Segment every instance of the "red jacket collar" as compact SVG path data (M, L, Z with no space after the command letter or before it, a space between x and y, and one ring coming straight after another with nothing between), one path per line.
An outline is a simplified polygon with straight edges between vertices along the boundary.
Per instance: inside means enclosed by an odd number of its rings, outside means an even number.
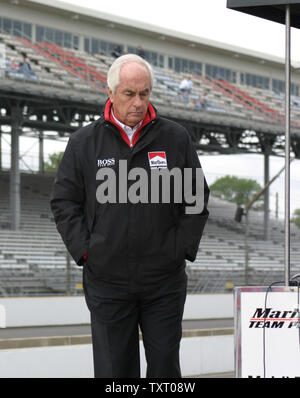
M121 127L116 123L111 115L111 111L112 105L110 98L106 103L104 111L104 116L105 120L110 122L117 127L122 137L126 143L130 146L131 146L130 142L127 135ZM148 109L142 124L138 130L135 133L132 139L132 146L134 146L138 139L140 135L142 128L150 122L155 119L156 115L155 109L154 108L150 102L149 101Z

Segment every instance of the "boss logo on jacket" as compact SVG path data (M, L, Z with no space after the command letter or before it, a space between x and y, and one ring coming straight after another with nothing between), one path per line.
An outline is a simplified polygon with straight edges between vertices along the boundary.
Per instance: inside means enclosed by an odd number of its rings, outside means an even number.
M107 159L97 159L97 166L100 167L110 167L115 165L115 158L109 158Z

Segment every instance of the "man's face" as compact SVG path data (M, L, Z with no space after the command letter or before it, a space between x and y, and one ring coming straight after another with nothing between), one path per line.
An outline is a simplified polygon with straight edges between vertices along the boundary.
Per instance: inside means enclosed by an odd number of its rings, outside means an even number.
M144 118L147 111L150 95L151 86L149 72L142 64L131 62L122 66L120 73L120 80L114 95L108 86L108 94L113 105L113 109L115 117L124 124L132 127L139 123Z

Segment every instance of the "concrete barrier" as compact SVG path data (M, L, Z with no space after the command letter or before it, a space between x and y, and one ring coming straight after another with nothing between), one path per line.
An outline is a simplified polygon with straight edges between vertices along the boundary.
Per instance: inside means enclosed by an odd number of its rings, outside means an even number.
M6 327L42 326L59 325L86 324L90 323L90 316L83 296L63 296L61 297L53 296L47 297L10 297L0 298L0 305L3 305L6 311Z
M0 328L5 328L6 326L6 310L4 306L5 305L0 304Z
M75 337L72 342L68 337L46 338L37 338L35 343L41 346L21 348L0 349L0 378L93 378L92 346L90 342L90 336L78 336L77 341ZM182 373L183 377L216 373L233 372L234 366L234 343L232 330L222 330L218 329L214 332L213 330L205 331L194 331L189 335L184 335L181 342L180 356L181 360ZM142 342L140 340L141 364L141 376L145 378L146 370L146 364L144 350ZM33 339L17 339L22 341L10 342L19 346L34 345ZM87 344L80 344L86 340Z
M0 378L92 378L93 374L91 336L63 336L61 337L46 337L0 340ZM83 295L73 297L18 297L0 298L0 312L3 307L6 318L5 327L10 327L89 324L90 318ZM215 373L234 372L234 337L232 328L183 331L180 353L183 377ZM229 294L219 294L199 295L188 295L185 306L184 319L208 319L233 318L233 296ZM146 370L146 364L143 345L141 340L141 373L144 378Z
M90 315L83 296L63 296L59 297L55 296L49 297L12 297L0 298L0 309L2 305L6 313L6 327L36 326L59 325L86 324L90 323ZM195 294L187 296L184 313L184 319L208 319L229 318L233 317L233 294Z

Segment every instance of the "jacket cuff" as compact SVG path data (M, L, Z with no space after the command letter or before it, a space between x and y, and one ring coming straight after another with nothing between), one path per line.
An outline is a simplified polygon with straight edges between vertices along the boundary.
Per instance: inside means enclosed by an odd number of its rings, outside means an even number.
M86 253L77 261L77 265L80 266L82 266L86 263L88 255L88 253Z

